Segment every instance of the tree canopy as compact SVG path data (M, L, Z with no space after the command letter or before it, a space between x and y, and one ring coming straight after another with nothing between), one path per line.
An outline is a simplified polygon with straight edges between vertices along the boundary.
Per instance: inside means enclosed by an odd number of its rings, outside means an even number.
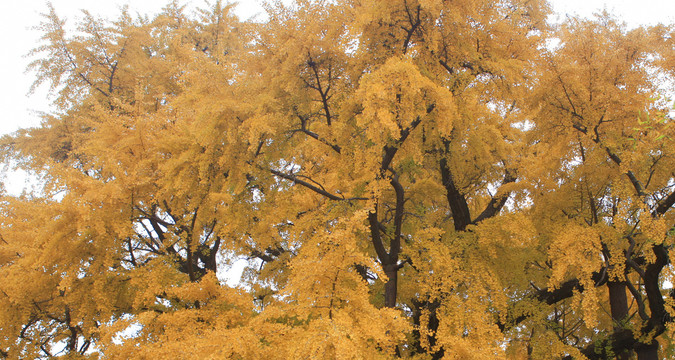
M265 21L242 21L233 14L233 5L218 1L194 12L173 1L154 17L133 16L125 9L114 19L99 19L85 11L72 30L50 5L40 26L44 41L31 53L37 85L48 83L54 94L54 112L44 115L40 125L0 138L2 164L31 172L40 188L20 195L0 194L0 358L78 358L389 359L657 359L675 356L675 291L670 252L675 244L675 133L671 100L675 70L675 29L670 24L632 29L605 12L592 19L570 18L560 25L546 22L551 10L544 0L296 0L293 4L269 3ZM227 285L228 268L242 258L248 264L236 286Z

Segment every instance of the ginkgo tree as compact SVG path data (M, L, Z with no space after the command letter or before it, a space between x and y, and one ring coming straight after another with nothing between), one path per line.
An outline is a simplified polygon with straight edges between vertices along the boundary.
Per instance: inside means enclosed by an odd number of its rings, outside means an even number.
M0 204L0 324L0 356L7 358L102 358L451 358L620 358L657 359L672 355L674 298L669 253L673 239L675 191L673 131L666 96L673 69L672 28L627 29L606 13L594 20L571 19L557 28L547 24L548 6L544 1L489 0L297 1L291 5L268 3L264 22L242 22L232 14L233 5L218 1L192 13L173 1L154 18L132 17L126 9L114 20L98 19L85 12L72 35L51 6L41 25L44 43L33 52L36 84L48 83L55 94L55 112L44 116L42 125L2 137L2 161L34 173L40 189L17 196L3 194ZM231 261L244 258L249 262L237 287L225 283Z
M548 257L553 272L547 284L576 291L559 296L554 300L562 302L565 297L579 298L563 305L560 311L568 323L578 321L581 329L560 330L558 334L567 342L588 343L583 352L588 358L629 358L634 349L639 359L658 359L658 336L669 331L672 314L672 295L667 284L672 278L668 252L673 224L672 208L674 203L672 120L658 90L668 78L667 69L658 67L664 55L659 52L665 38L657 29L652 35L643 29L629 30L604 13L595 21L569 20L558 32L559 46L544 55L541 82L533 100L540 106L536 116L535 147L548 152L538 156L553 167L542 166L531 179L538 183L532 194L535 212L541 212L548 219L538 224L539 232L551 241ZM542 176L541 170L553 176ZM565 151L551 157L559 149ZM587 335L591 330L598 335Z

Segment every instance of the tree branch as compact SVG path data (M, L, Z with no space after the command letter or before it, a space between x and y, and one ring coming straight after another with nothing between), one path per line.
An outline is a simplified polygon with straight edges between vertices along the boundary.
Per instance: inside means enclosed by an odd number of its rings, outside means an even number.
M277 170L271 169L270 168L270 172L274 175L292 181L297 184L301 185L311 190L332 200L341 201L364 200L368 200L368 198L361 197L345 198L343 194L338 195L331 193L321 188L306 181L299 179L297 175L291 174L287 174Z
M371 235L372 242L379 259L384 264L389 264L389 255L384 247L381 237L380 230L379 231L380 224L377 218L377 209L368 213L368 219L370 227Z
M508 192L499 196L493 197L486 207L484 211L472 222L477 223L497 215L506 203L511 193ZM510 183L514 183L518 178L512 172L507 169L504 176L500 189L505 185Z
M674 191L664 199L661 200L658 205L655 211L655 215L662 215L672 207L675 205L675 191Z
M398 176L396 173L392 178L390 182L395 191L396 197L396 203L394 219L394 224L395 228L394 235L391 241L389 257L391 263L397 263L400 250L401 236L404 208L404 189L398 180Z
M460 193L455 184L446 158L442 158L439 163L440 167L442 182L446 190L446 195L452 214L455 230L460 231L465 230L468 225L471 224L471 215L464 195Z

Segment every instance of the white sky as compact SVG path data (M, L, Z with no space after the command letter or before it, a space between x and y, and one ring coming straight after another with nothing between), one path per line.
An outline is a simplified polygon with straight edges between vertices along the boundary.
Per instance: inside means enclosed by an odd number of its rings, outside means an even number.
M36 126L40 122L36 111L48 111L51 100L47 99L48 94L46 88L38 89L35 94L28 96L28 91L34 79L34 73L24 73L29 60L25 55L38 44L41 32L31 29L41 21L41 13L47 12L47 0L0 0L0 61L0 135L14 131L22 127ZM159 12L170 0L50 0L58 15L72 23L81 15L80 9L87 9L94 15L113 18L119 13L120 7L128 3L132 13L151 14ZM261 12L260 6L261 0L243 0L237 11L240 17L247 18ZM184 0L179 2L202 6L206 4L204 0L189 1Z
M42 89L31 96L26 95L33 80L33 74L24 72L29 59L24 56L29 50L37 45L40 33L30 28L40 22L39 14L47 10L46 0L0 0L0 76L0 135L14 131L21 127L28 127L38 125L39 121L36 111L47 111L49 107L46 90ZM663 23L675 23L675 0L552 0L554 10L559 13L574 13L584 16L589 16L604 7L622 18L630 25ZM51 0L59 15L71 21L78 17L80 9L88 9L95 15L108 16L117 14L121 5L130 4L131 11L146 14L157 13L169 0ZM260 5L261 0L241 0L237 9L240 16L246 18L261 12ZM204 4L204 0L180 1L198 6Z

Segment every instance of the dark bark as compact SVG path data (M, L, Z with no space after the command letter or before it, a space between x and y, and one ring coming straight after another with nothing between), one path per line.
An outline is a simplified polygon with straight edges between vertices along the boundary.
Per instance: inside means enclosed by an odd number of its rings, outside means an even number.
M658 215L662 215L669 209L675 205L675 191L672 192L672 193L660 202L655 211L657 216Z
M536 295L535 295L538 300L551 305L573 296L575 290L582 292L584 291L584 287L578 279L571 279L563 283L555 289L551 290L547 288L537 290ZM605 284L607 280L606 272L603 268L603 270L592 274L592 279L595 283L596 286L601 286Z
M381 225L377 218L377 212L370 212L368 217L371 233L371 240L388 279L385 285L385 299L384 306L392 308L396 306L397 296L397 280L399 267L398 261L401 245L401 235L403 218L404 202L404 190L402 186L398 181L397 176L393 176L391 182L396 194L396 203L394 219L394 232L389 245L389 251L386 250L382 241L381 232Z
M652 263L648 264L645 270L643 279L645 291L647 296L650 312L650 317L646 325L642 330L643 334L653 333L654 338L665 331L665 325L666 321L671 321L665 308L665 301L661 292L659 281L659 276L662 270L669 262L668 254L666 248L662 245L656 245L651 248L653 252L656 256L656 260Z
M297 109L294 109L298 118L301 123L301 128L297 130L292 130L291 133L302 132L314 139L319 141L324 144L332 148L336 153L341 154L341 147L336 144L333 144L321 137L316 133L308 129L309 116L303 116L297 112ZM259 145L260 146L263 144Z
M624 323L629 314L628 300L626 293L626 283L622 281L609 281L607 285L609 292L610 310L612 318L614 322L614 330L619 331L624 328ZM617 353L616 356L617 360L626 360L630 359L631 353L629 349L624 349Z
M425 326L430 335L423 335L426 336L425 342L429 345L430 348L434 348L436 344L436 333L440 324L437 314L437 310L441 305L440 300L436 299L432 301L428 300L421 300L413 299L411 303L413 313L412 318L413 324L419 327ZM419 330L413 330L413 348L415 353L424 354L428 353L427 349L422 347L422 336ZM431 352L432 359L441 359L444 354L444 349L442 348L437 351L432 353ZM423 311L426 311L428 315L428 321L425 325L421 323L421 316Z
M217 262L216 258L221 242L221 238L217 237L212 247L209 247L205 245L201 245L199 248L203 250L198 253L200 259L204 264L204 268L215 273L217 270Z
M294 174L287 174L278 170L270 169L270 172L274 175L291 181L295 184L301 185L331 200L341 201L342 200L350 201L355 200L368 200L367 198L363 198L359 197L355 198L346 198L340 194L336 194L329 192L321 185L315 182L314 180ZM302 179L302 178L309 179L306 181Z
M580 281L575 278L564 282L554 289L544 288L535 288L534 292L530 294L530 298L549 305L552 305L569 298L573 296L575 291L579 292L583 292L584 288ZM508 314L508 318L506 323L497 320L496 324L502 332L515 326L526 320L530 316L526 314ZM595 286L603 286L607 281L606 271L604 268L600 271L592 274L592 280L595 282Z
M659 278L663 268L669 264L668 249L661 244L651 246L651 250L655 256L656 260L650 263L634 258L632 253L635 242L629 234L627 238L631 241L631 247L626 253L626 262L627 268L639 275L644 285L645 301L642 293L629 282L609 282L611 314L615 322L614 333L605 341L602 349L607 348L607 344L611 344L612 353L617 355L620 359L627 358L626 352L635 351L639 360L658 359L658 352L659 344L655 339L665 331L666 324L672 320L668 313L659 282ZM602 147L611 161L618 166L622 166L623 162L620 155L604 144L600 137L599 127L603 122L602 116L591 132L587 126L581 125L587 121L573 124L573 128L585 134L591 135L594 142ZM626 329L622 329L621 320L628 316L626 293L627 289L631 291L638 305L638 313L643 322L636 334ZM654 218L660 217L675 205L675 192L671 192L668 196L660 200L656 207L651 213ZM646 191L645 187L632 170L628 169L624 172L634 189L637 196L643 199L649 195ZM561 108L580 120L584 120L583 116L575 109L574 104L560 76L560 82L572 109ZM588 357L592 359L599 358L594 344L581 351ZM649 308L649 316L644 308L646 303ZM649 247L645 247L644 251L649 251ZM642 339L642 343L634 339Z
M478 223L482 221L490 218L497 215L501 210L504 206L510 195L510 191L500 195L492 198L484 210L472 223ZM503 185L515 182L517 178L512 171L506 170L502 184Z
M455 183L449 168L448 162L446 158L442 158L439 163L440 167L442 182L446 190L446 197L451 210L454 223L455 230L460 231L464 231L469 224L471 224L471 217L467 203L464 195L460 192Z
M657 259L653 263L649 263L641 276L644 282L644 286L648 301L650 312L650 317L639 330L637 337L632 330L619 327L606 339L598 344L593 344L582 350L582 353L590 359L603 359L607 358L606 354L622 354L627 351L629 352L634 350L637 355L638 359L651 360L659 360L658 353L659 344L655 339L665 331L667 322L672 321L665 308L665 303L658 281L661 271L669 262L667 250L663 245L656 245L651 248ZM611 304L614 318L615 305L617 313L624 312L623 307L617 300L617 304ZM645 343L638 342L636 338L645 337L652 340ZM624 287L622 296L626 296ZM617 286L614 291L619 291Z
M621 158L608 147L603 144L601 140L599 135L598 128L601 123L599 123L593 128L594 136L592 139L596 144L603 146L606 152L609 157L616 165L620 166L622 162ZM631 170L629 170L624 174L626 174L634 188L638 196L646 196L643 185L642 184ZM588 129L587 127L575 124L573 128L585 134L588 134ZM574 109L574 106L568 94L567 96L573 108L571 113L576 117L582 120L585 119L580 115ZM562 84L562 78L561 81Z
M607 284L609 292L610 307L612 319L614 320L615 324L615 329L619 327L621 323L625 320L628 315L628 302L626 292L626 286L625 282L621 281L609 281Z
M368 267L361 264L354 264L353 267L355 270L363 280L367 282L370 281L376 280L376 276L372 275Z
M389 251L386 250L382 240L381 231L382 226L378 219L377 208L369 213L368 218L371 235L371 240L383 268L388 279L385 285L385 307L395 307L397 298L397 281L399 266L398 261L401 245L401 239L405 197L405 192L396 172L391 166L393 160L401 145L403 144L410 134L422 121L421 117L417 117L407 128L400 130L400 138L391 146L385 146L383 149L383 155L380 170L379 178L389 177L391 186L394 190L396 198L394 221L394 232L389 245ZM427 109L428 114L434 109L435 105L430 105Z
M660 360L658 353L659 346L658 342L654 340L647 344L640 343L636 340L632 330L628 329L622 329L615 332L609 337L600 342L594 343L581 350L582 354L591 360L604 360L612 358L622 359L615 354L623 354L624 352L634 350L637 355L638 360ZM566 359L572 359L569 355Z
M371 233L371 240L373 244L375 250L378 257L384 266L385 263L389 264L389 257L385 249L383 244L379 227L381 226L377 218L377 212L370 212L368 215L369 225Z
M70 335L67 342L67 349L70 354L77 350L78 340L78 327L73 325L71 322L70 308L66 305L65 312L65 319L64 323L68 328Z
M328 85L324 87L322 84L321 79L318 68L318 64L315 62L310 54L308 54L308 59L307 64L312 70L314 77L315 82L316 80L316 85L311 84L305 80L305 82L309 87L318 91L320 95L321 99L321 103L324 111L327 125L330 126L332 125L332 118L328 102L332 95L328 95L331 88L332 74L332 67L329 63L328 72Z
M397 295L397 285L398 269L395 264L389 264L384 266L385 274L387 275L388 279L385 285L385 299L384 303L385 307L392 308L396 307Z
M380 230L380 224L377 218L377 212L370 212L368 216L370 230L371 232L371 239L377 255L388 278L387 282L385 283L384 306L392 308L396 306L397 288L397 273L399 269L396 262L396 259L392 259L391 254L387 252L382 241Z
M637 359L640 360L660 360L658 354L659 344L655 339L649 344L643 344L639 345L636 349Z
M403 48L403 54L406 54L411 42L412 37L415 32L421 24L420 14L421 10L421 6L418 5L415 9L415 15L412 14L409 7L407 3L405 3L405 6L408 19L410 23L410 29L402 26L403 29L406 33L406 37L404 41Z
M580 351L582 354L591 360L603 360L615 358L615 355L624 351L624 349L632 349L636 343L632 331L628 329L622 329L617 332L615 332L608 338L598 342L593 343ZM572 359L569 355L566 359Z
M405 193L403 187L398 180L398 176L396 174L390 182L395 191L396 197L396 203L394 219L394 233L390 244L389 263L395 265L398 263L399 255L401 247L401 240L403 219L405 198Z

